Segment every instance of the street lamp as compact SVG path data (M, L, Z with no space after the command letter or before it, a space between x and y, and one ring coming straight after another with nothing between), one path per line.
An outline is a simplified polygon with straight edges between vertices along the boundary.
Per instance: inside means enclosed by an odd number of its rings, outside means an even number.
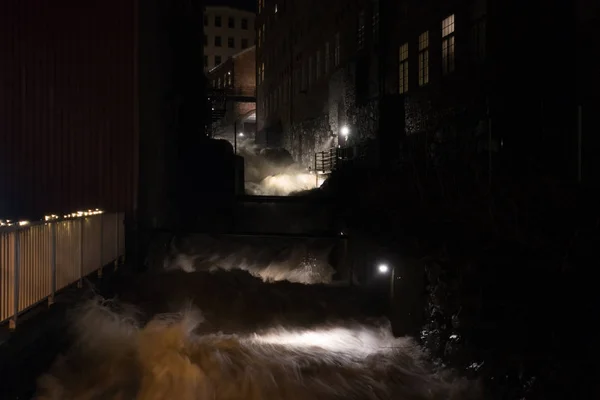
M389 271L389 266L386 264L381 264L378 266L378 270L380 274L387 274Z
M341 127L340 132L343 137L347 138L349 136L350 132L349 126L345 125Z
M241 132L237 135L240 137L244 137L244 133L242 132Z

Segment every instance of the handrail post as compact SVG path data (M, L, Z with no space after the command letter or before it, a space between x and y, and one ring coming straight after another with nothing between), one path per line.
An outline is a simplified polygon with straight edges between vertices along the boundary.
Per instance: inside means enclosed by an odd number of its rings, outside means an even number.
M79 277L77 285L79 289L83 287L83 276L84 254L84 224L85 218L80 218L79 221L79 231L80 235L79 240L80 238L79 253L80 258L79 263Z
M120 258L119 239L119 227L120 213L116 213L115 224L115 252L114 269L115 271L118 267Z
M14 277L13 286L14 284L13 293L13 315L9 323L9 330L16 330L17 319L19 310L19 300L20 272L20 230L16 230L14 233L14 255L13 253L14 261Z
M50 275L51 283L51 293L48 299L48 304L49 306L53 304L55 300L56 284L56 272L57 268L56 261L56 223L50 223L51 236L50 241L51 239L51 277Z
M314 158L314 164L315 182L315 188L318 188L318 176L317 161L317 157L318 153L315 153Z
M98 215L98 216L100 220L100 244L99 257L99 261L98 278L102 278L103 272L104 263L103 260L103 223L104 217L103 219L103 214Z

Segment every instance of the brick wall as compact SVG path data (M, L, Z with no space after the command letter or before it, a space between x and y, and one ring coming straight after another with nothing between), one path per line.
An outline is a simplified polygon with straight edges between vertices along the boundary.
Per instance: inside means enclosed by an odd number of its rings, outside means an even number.
M256 87L256 48L252 47L234 57L233 61L234 65L233 67L234 73L233 81L234 87L243 90L255 91Z

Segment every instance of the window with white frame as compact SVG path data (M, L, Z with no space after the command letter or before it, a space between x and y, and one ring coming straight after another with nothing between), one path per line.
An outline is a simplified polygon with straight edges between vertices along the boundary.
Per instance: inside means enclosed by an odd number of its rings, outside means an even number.
M316 64L315 75L316 79L319 79L321 72L321 52L319 49L316 53Z
M330 46L329 42L326 42L325 44L324 63L324 71L326 75L329 71L330 55Z
M399 93L402 94L408 92L408 66L409 68L408 59L408 43L404 43L406 44L401 45L399 49Z
M359 14L358 18L357 39L357 48L358 50L362 50L364 48L365 44L365 13L366 12L362 11Z
M379 11L379 0L374 0L373 4L372 23L372 28L373 42L377 44L379 37L379 22L380 18Z
M339 66L340 62L340 51L341 53L340 45L341 47L340 40L340 34L339 32L335 34L335 39L334 58L334 65L335 67Z
M426 31L419 35L418 44L418 80L419 86L423 86L429 82L429 33L430 32Z
M475 21L472 27L472 47L471 51L472 55L476 61L481 63L485 60L486 52L486 21L485 17L483 17L476 21Z
M306 86L310 87L313 80L313 60L312 56L309 56L308 61L308 66L307 64L308 70L308 85Z
M448 74L454 71L455 67L455 18L454 14L446 18L442 22L442 74Z

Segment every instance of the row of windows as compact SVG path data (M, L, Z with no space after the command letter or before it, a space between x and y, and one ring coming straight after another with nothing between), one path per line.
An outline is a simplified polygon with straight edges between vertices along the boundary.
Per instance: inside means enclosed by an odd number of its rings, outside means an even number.
M305 61L300 64L300 69L295 72L300 75L295 78L299 83L298 87L302 90L304 90L313 83L313 81L320 78L322 74L326 74L329 72L331 59L330 43L328 40L324 45L324 46L316 51L314 55L310 55ZM341 52L341 46L340 33L335 33L333 55L333 63L334 67L338 67L340 64ZM265 63L264 61L259 64L257 74L257 81L259 85L265 80Z
M233 87L233 78L231 72L232 71L228 71L223 78L220 77L212 80L212 87L215 88L229 88Z
M227 40L227 47L230 48L235 49L236 47L236 41L234 37L228 37ZM245 38L241 38L243 39L240 39L240 47L241 49L245 49L249 47L249 39ZM214 43L213 41L215 47L222 47L222 37L220 36L215 36L214 39ZM204 45L207 46L209 42L209 38L206 34L204 37Z
M235 17L229 16L227 19L228 22L227 27L230 28L235 29L237 25ZM240 25L241 29L245 30L249 30L249 22L247 18L241 18ZM222 16L218 15L214 15L214 27L222 27ZM204 26L209 26L209 19L208 15L204 15Z
M442 74L446 75L454 71L455 67L455 30L454 15L451 15L442 21L441 37L442 39ZM418 36L418 60L418 82L419 86L426 85L429 81L429 69L430 65L429 56L429 31L426 31ZM398 89L400 94L405 93L409 90L409 43L405 43L399 47L399 69L398 73L399 81Z
M300 64L300 68L296 70L293 78L296 90L297 92L305 91L322 76L324 76L330 72L330 66L332 54L330 43L328 40L322 47ZM268 94L264 98L261 105L266 117L280 106L286 103L288 96L291 92L291 85L292 81L289 77L285 77L282 84L280 84ZM340 66L341 54L341 46L340 33L336 33L334 40L333 57L333 64L334 68ZM264 62L259 65L257 77L259 84L264 81L265 75L265 65Z

